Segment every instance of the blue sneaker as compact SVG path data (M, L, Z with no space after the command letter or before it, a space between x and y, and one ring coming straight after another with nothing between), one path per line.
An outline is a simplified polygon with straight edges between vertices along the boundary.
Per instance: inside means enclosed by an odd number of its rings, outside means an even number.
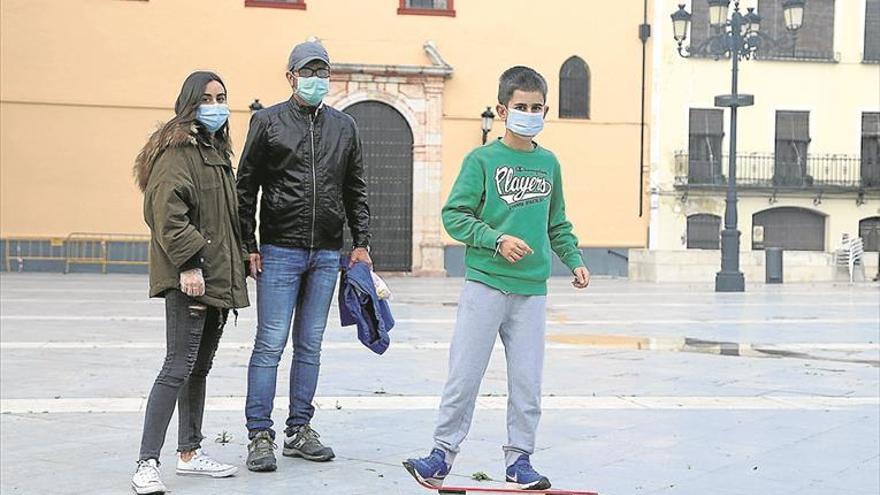
M445 460L445 454L441 449L434 448L428 457L409 459L403 462L403 465L410 474L421 484L426 484L435 487L440 487L448 474L450 469Z
M521 455L516 462L507 468L506 473L506 480L509 487L524 490L545 490L550 488L551 484L547 477L541 475L535 471L530 462L528 455Z

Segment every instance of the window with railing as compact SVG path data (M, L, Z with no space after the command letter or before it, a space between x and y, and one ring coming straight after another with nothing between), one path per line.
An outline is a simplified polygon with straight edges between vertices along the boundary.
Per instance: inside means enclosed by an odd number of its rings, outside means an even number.
M880 112L866 112L862 114L861 137L861 152L860 156L861 166L861 178L864 187L880 187Z
M306 5L305 0L245 0L245 7L261 7L276 8L299 9L305 9Z
M867 0L866 3L864 45L863 61L867 62L873 62L880 63L880 0Z
M834 18L835 4L834 0L809 0L805 3L803 16L804 24L794 34L786 30L781 0L757 0L757 11L761 18L761 34L767 36L757 54L759 58L770 59L796 59L835 60L833 37L834 33Z
M719 184L724 181L722 169L722 143L724 135L723 130L723 111L719 109L689 109L689 134L688 179L690 183L709 184Z
M736 158L737 186L741 188L758 189L793 189L814 190L818 188L827 190L856 191L864 189L880 190L880 183L868 172L862 173L862 160L858 154L846 154L828 153L807 155L805 161L806 179L800 179L800 174L790 178L777 174L777 157L772 153L759 153L739 150ZM687 151L679 151L674 154L675 180L676 187L723 187L727 179L722 175L705 175L706 161L701 159L693 160ZM720 162L726 166L728 162L728 153L720 156ZM690 167L697 167L697 171L692 171Z
M721 216L710 214L695 214L687 217L687 249L720 249Z
M807 172L807 154L810 141L809 130L809 112L803 111L776 111L775 165L773 181L775 185L784 186L800 186L812 184L812 178Z
M400 0L398 14L424 15L445 16L455 16L454 4L454 0Z
M560 68L559 118L590 119L590 73L589 68L585 61L579 57L571 56Z

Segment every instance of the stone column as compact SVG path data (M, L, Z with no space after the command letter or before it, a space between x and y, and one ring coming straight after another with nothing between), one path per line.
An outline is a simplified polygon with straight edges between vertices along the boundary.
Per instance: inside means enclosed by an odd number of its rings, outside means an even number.
M414 164L416 168L414 175L414 203L419 205L418 210L414 211L414 272L419 275L444 275L444 248L441 236L441 205L442 201L440 188L442 175L442 120L443 112L442 101L444 85L444 78L430 78L424 81L425 103L425 128L424 145L414 151Z

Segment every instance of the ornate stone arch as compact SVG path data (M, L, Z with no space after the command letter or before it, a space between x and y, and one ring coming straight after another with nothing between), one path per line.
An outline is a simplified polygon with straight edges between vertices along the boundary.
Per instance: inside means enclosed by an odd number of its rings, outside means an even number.
M336 109L343 111L354 104L369 101L378 101L389 105L399 112L406 120L413 132L413 136L414 146L424 145L424 133L420 128L419 117L416 111L411 107L406 99L399 94L394 94L383 91L377 91L357 90L351 93L341 93L337 95L339 99L333 100L328 96L328 102Z
M440 186L442 174L442 161L443 93L446 79L452 76L452 68L441 57L432 43L428 42L423 47L432 64L425 66L336 63L332 65L331 89L324 101L341 111L356 103L373 100L385 103L397 110L407 121L413 133L413 237L412 270L414 274L444 275L444 253L440 220L442 202Z

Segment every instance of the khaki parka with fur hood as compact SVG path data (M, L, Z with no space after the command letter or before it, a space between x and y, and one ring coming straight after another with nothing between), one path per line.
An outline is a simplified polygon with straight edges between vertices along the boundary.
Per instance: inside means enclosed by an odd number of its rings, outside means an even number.
M190 268L201 268L205 279L205 294L194 299L207 305L219 308L241 308L249 305L246 282L245 262L246 254L242 248L234 174L228 154L218 150L194 128L179 126L170 130L163 140L159 131L154 134L136 161L135 172L138 183L144 193L144 217L151 230L150 257L150 297L160 297L169 289L179 288L179 273Z

